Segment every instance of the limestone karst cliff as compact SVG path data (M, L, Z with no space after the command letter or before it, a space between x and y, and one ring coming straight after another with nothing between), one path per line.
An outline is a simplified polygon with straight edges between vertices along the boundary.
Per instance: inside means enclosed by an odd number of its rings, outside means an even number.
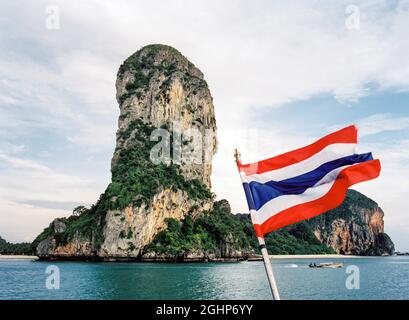
M115 148L111 164L112 180L96 204L89 208L76 208L74 216L56 219L32 242L38 256L43 259L100 259L110 261L136 260L159 261L193 261L229 259L238 260L248 258L258 253L258 247L248 215L233 215L226 200L215 202L211 189L212 158L217 148L215 113L211 94L201 71L179 52L172 47L161 45L148 45L130 56L119 68L116 84L117 96L120 112ZM282 229L269 235L266 240L272 254L332 253L337 252L349 254L385 254L393 252L393 244L383 232L383 213L376 205L369 207L362 197L354 197L354 193L349 193L346 201L340 208L318 218Z
M202 73L178 51L170 47L162 45L149 45L134 53L120 66L116 83L117 95L120 111L118 126L116 147L112 161L112 181L96 205L79 216L57 221L64 228L49 228L38 239L38 255L43 256L93 256L109 258L138 257L143 247L150 243L154 236L167 226L164 222L167 218L183 219L188 214L194 216L200 211L212 210L213 198L210 189L211 161L217 147L215 114L211 95ZM152 159L152 150L159 140L164 138L161 134L169 134L170 154L164 160L156 163ZM200 161L189 161L183 157L183 148L193 148L200 145L199 154L195 154ZM157 129L162 129L157 136L152 136ZM182 139L178 145L173 142L177 139ZM190 143L192 138L196 138L195 143ZM175 147L181 151L176 154Z
M389 255L394 253L394 245L391 239L384 231L384 213L377 203L360 193L354 190L349 190L346 198L342 205L331 211L323 215L318 216L308 221L315 235L321 242L331 247L338 253L352 255Z

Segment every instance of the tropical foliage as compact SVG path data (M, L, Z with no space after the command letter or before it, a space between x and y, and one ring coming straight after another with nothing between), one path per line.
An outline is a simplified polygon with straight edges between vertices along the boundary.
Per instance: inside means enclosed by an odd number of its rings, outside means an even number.
M8 242L2 238L0 236L0 254L3 255L30 255L34 254L33 250L32 249L31 243L12 243Z
M95 205L88 209L82 206L75 208L71 217L59 219L68 227L64 232L55 234L52 225L45 229L34 241L34 245L53 235L58 244L65 244L77 234L84 238L93 239L97 248L104 242L103 230L105 223L105 217L108 210L121 210L131 204L138 206L144 204L148 207L159 188L169 188L173 190L181 190L186 192L190 199L208 199L214 196L203 183L196 179L186 180L180 171L180 167L175 164L154 164L150 159L150 151L156 142L150 142L150 134L155 128L145 124L139 120L135 120L128 125L127 129L120 134L119 139L126 140L132 136L132 145L120 150L117 155L117 160L112 169L112 181ZM130 238L133 236L128 232L123 238Z
M157 142L150 141L150 134L155 128L145 124L140 120L135 120L129 124L127 129L120 134L120 138L124 141L128 139L132 133L132 146L121 149L118 154L118 159L112 170L112 182L108 187L106 193L107 197L111 199L109 206L110 209L123 209L131 203L138 206L142 204L149 205L160 187L186 191L190 199L202 199L211 198L212 194L206 186L197 179L190 180L186 180L182 174L178 165L174 164L167 165L163 163L155 164L150 160L150 151Z
M188 216L185 220L180 222L174 219L167 219L168 228L158 234L146 250L148 252L167 253L177 255L182 255L186 252L204 251L210 253L220 250L228 242L234 249L258 252L258 243L254 233L252 225L248 215L233 215L230 211L227 201L223 200L215 203L213 212L204 213L201 217L194 220ZM266 243L269 250L270 254L316 254L335 253L332 249L320 243L313 233L311 228L307 222L303 222L293 226L285 228L269 234L266 238Z

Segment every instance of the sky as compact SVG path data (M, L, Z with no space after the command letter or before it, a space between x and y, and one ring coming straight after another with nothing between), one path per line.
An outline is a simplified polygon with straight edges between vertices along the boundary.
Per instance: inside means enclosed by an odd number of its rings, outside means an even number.
M409 251L409 217L407 196L409 189L409 40L409 1L267 1L187 1L96 1L23 1L2 0L0 6L0 235L9 241L30 241L56 217L68 216L76 205L93 205L110 181L110 163L115 144L115 135L119 110L115 97L116 71L125 59L146 44L158 43L174 46L193 62L204 74L214 99L218 130L219 148L213 162L212 188L219 199L228 198L234 212L246 212L247 208L233 156L234 148L240 148L243 162L252 162L303 146L332 131L353 123L360 127L360 151L370 151L383 162L381 178L354 187L376 201L385 213L385 229L395 243L397 250Z

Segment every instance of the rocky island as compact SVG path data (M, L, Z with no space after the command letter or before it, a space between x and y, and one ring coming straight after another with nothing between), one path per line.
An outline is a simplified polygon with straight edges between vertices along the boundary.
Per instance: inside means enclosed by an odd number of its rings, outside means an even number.
M212 96L202 72L177 50L166 45L147 45L132 55L119 68L116 85L120 113L114 153L111 166L112 180L95 205L90 208L81 207L74 210L75 214L67 218L55 219L33 242L37 255L42 259L73 259L115 261L233 261L251 258L258 254L258 246L248 214L232 214L227 200L216 201L211 189L210 177L212 172L211 159L217 150L216 123ZM394 252L393 243L384 232L383 213L376 203L358 192L350 190L343 205L324 215L282 229L266 237L267 246L272 254L293 254L334 253L368 255L388 255ZM152 141L152 133L159 128L172 133L168 136L170 144L178 138L178 130L193 130L201 134L204 152L198 157L206 160L201 162L184 160L155 163L151 158L151 153L158 141ZM182 139L182 148L189 148L189 142ZM175 154L174 146L170 151Z

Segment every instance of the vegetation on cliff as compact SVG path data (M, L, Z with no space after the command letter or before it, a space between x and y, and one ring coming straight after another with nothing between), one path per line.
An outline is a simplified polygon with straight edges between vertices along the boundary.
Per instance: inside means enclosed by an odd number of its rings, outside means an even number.
M75 238L84 241L91 243L94 251L98 251L105 239L104 232L106 224L106 216L108 211L113 210L123 211L127 206L149 208L152 204L154 196L161 192L161 189L181 190L186 193L186 198L194 200L211 200L213 195L205 184L197 179L187 179L182 173L181 167L173 163L167 164L154 164L150 158L150 151L157 142L150 140L150 136L155 127L141 119L125 120L129 115L132 107L146 108L147 112L151 109L142 103L134 105L123 103L127 98L136 97L142 100L148 91L155 95L155 100L160 100L162 104L166 104L168 91L174 77L180 78L184 85L202 86L208 86L202 77L201 72L175 49L164 45L148 45L129 57L121 66L118 72L118 81L121 82L125 73L129 71L129 80L123 82L124 88L119 89L122 95L118 98L122 112L119 120L125 125L120 127L117 137L117 144L112 165L112 181L95 205L68 218L58 219L65 226L63 230L55 231L52 222L33 242L34 247L44 240L51 241L54 247L63 246ZM172 119L164 119L163 124L171 123ZM171 133L171 145L173 137Z
M143 203L149 206L154 196L157 192L159 188L170 188L175 190L182 190L186 192L190 199L210 199L213 195L203 183L196 179L188 180L181 174L179 165L172 163L168 165L163 163L155 164L150 160L150 152L157 142L149 140L151 133L155 128L149 125L145 124L140 120L135 120L129 124L127 129L121 133L119 139L127 140L132 134L132 145L120 150L118 154L118 159L112 170L112 183L107 187L106 195L112 200L109 204L109 209L123 209L131 203L136 206L140 206ZM171 133L170 141L171 147L173 135Z
M93 243L96 250L104 243L103 229L105 225L105 217L108 210L121 210L131 204L135 206L150 205L159 188L168 188L185 191L190 199L209 199L214 196L203 183L196 179L186 180L180 172L180 167L175 164L154 164L150 158L150 151L156 142L150 141L150 134L155 128L146 124L139 120L135 120L129 124L128 128L120 134L119 139L127 140L132 134L132 145L120 150L116 164L112 169L112 181L109 185L96 204L89 209L83 208L79 210L74 209L74 214L67 218L58 219L66 225L66 230L55 234L52 224L43 231L33 242L34 247L47 238L54 238L57 246L67 244L76 235Z
M393 254L395 250L393 242L390 238L384 231L383 212L376 202L355 190L349 189L346 197L342 204L336 208L324 214L308 220L308 224L320 235L320 240L324 243L336 248L337 252L343 254L366 255L389 255Z
M73 210L73 215L67 218L59 218L58 220L64 224L65 228L56 233L52 222L47 228L46 227L43 231L33 242L33 246L35 249L41 241L51 238L55 240L57 246L64 245L66 244L76 236L89 241L92 242L95 248L99 248L104 241L103 228L105 224L105 218L108 207L109 200L104 193L99 198L98 202L89 209L82 207L80 212L78 212L78 207Z
M159 44L153 44L145 47L129 57L120 67L118 73L118 77L121 79L126 71L130 71L134 77L133 82L128 83L126 86L126 93L122 94L118 99L121 104L131 97L135 96L139 99L145 95L149 89L153 76L159 74L164 75L164 79L160 86L161 92L167 101L168 99L166 94L171 84L171 78L174 72L181 71L181 60L187 63L187 68L193 68L194 66L191 62L182 55L179 51L172 47ZM169 55L169 59L164 60L159 63L155 60L160 53ZM208 87L205 79L196 79L195 85L204 86ZM192 75L190 75L189 79L185 78L182 79L185 86L192 84ZM155 99L159 99L158 95Z
M316 217L309 220L309 224L313 227L318 227L326 229L329 229L334 221L338 219L342 219L348 221L353 221L359 224L363 224L362 217L353 209L359 208L374 209L378 207L377 203L369 198L364 196L360 193L351 189L347 191L347 195L343 203L335 209L328 211L325 215L321 215Z
M232 250L253 253L258 253L258 243L254 233L252 224L247 214L232 214L227 200L215 202L212 212L204 212L195 219L190 216L181 221L174 219L166 219L168 228L160 232L148 246L144 249L144 253L151 253L172 255L176 257L189 253L201 253L220 256L222 248L227 246ZM270 254L325 254L336 253L333 249L322 243L315 237L314 230L318 228L331 232L333 222L340 219L366 227L357 210L364 208L372 210L378 206L374 201L353 190L350 190L343 204L321 216L283 228L266 236L266 243ZM80 214L67 218L59 219L68 226L64 232L55 234L52 224L35 240L34 245L49 237L53 237L58 244L64 244L78 232L85 237L94 238L97 244L103 241L103 227L104 210L109 209L101 204L108 203L104 194L97 204L90 209L77 210ZM28 244L10 244L0 239L0 253L7 254L29 254L33 252ZM376 248L366 254L374 254L393 253L393 244L386 234L380 234Z
M231 250L259 253L258 242L254 234L253 227L248 215L233 215L226 200L223 200L215 203L213 211L205 213L195 220L189 217L182 221L178 221L174 219L167 219L168 228L157 235L150 245L146 248L146 252L154 252L160 254L169 254L177 256L181 256L187 252L203 252L206 254L219 254L223 247L229 246ZM320 243L314 235L310 227L307 223L303 222L293 226L285 228L270 234L266 238L266 243L269 250L270 254L316 254L335 253L332 249Z

